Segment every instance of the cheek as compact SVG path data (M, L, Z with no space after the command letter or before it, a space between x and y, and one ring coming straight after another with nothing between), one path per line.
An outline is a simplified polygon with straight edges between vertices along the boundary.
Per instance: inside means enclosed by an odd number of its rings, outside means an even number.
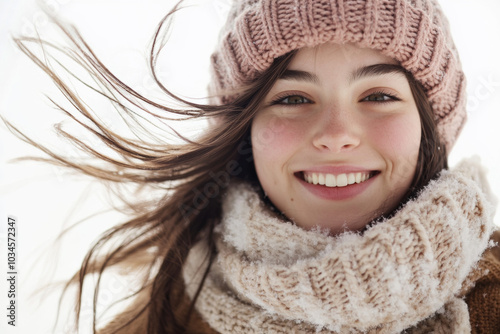
M256 117L252 123L251 136L253 152L257 170L260 166L267 165L273 165L277 163L282 163L287 160L293 149L297 147L297 143L300 139L302 129L293 125L292 121L276 117Z
M417 110L415 113L404 117L396 118L387 122L383 123L373 136L375 142L384 158L392 165L393 172L406 179L412 178L415 171L420 146L421 136L421 125Z

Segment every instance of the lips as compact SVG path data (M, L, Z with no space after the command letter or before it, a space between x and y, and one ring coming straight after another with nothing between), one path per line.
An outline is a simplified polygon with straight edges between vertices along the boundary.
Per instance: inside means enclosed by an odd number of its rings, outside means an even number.
M343 187L354 184L358 184L363 182L367 180L374 175L374 172L367 171L363 172L343 173L336 175L332 173L308 172L302 172L303 180L310 184L319 185L323 185L327 187Z
M350 185L362 183L379 173L379 171L359 171L336 173L329 172L309 171L304 171L296 174L297 176L306 182L313 185L322 185L328 187L344 187Z
M313 171L303 171L294 174L299 179L301 184L311 193L320 198L328 200L345 200L356 197L368 189L380 173L380 171L354 168L339 167L341 168L318 168Z

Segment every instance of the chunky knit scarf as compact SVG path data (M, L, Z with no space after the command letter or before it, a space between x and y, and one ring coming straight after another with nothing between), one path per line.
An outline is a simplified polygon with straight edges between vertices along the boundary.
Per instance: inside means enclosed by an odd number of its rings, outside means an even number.
M212 328L221 333L397 333L404 330L408 333L471 333L467 304L459 297L461 289L472 283L467 278L489 244L489 237L493 230L493 200L480 167L470 161L463 163L452 171L443 171L438 179L432 182L413 200L409 202L391 218L374 224L363 233L345 233L333 238L322 231L307 231L280 219L262 203L257 193L247 184L231 185L223 203L223 218L216 231L217 256L197 300L196 309ZM187 293L192 298L196 292L207 262L206 246L200 243L191 250L184 272Z

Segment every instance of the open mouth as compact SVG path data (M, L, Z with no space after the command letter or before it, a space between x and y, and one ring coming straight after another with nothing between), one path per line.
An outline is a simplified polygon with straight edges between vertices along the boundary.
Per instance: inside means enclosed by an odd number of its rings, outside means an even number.
M297 176L302 179L306 182L310 184L317 185L322 185L328 187L345 187L349 185L362 183L366 181L376 175L380 173L379 171L371 171L367 172L347 173L338 174L338 175L326 173L306 172L301 172L297 173Z

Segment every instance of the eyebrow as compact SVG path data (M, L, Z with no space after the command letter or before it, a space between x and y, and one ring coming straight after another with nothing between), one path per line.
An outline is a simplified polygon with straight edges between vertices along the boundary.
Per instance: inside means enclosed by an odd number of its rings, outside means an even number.
M278 79L286 80L290 80L303 81L315 84L319 84L319 78L314 74L306 71L286 69L281 75Z
M349 80L349 84L357 80L367 77L387 74L398 73L407 76L407 72L402 66L394 64L375 64L373 65L365 66L358 69L353 72ZM281 75L278 79L285 80L290 80L303 81L315 84L319 84L320 82L318 76L312 73L305 71L298 70L294 70L286 69Z
M349 81L351 83L362 78L381 75L390 74L402 74L407 76L408 72L402 66L394 64L375 64L373 65L365 66L358 69L353 72Z

